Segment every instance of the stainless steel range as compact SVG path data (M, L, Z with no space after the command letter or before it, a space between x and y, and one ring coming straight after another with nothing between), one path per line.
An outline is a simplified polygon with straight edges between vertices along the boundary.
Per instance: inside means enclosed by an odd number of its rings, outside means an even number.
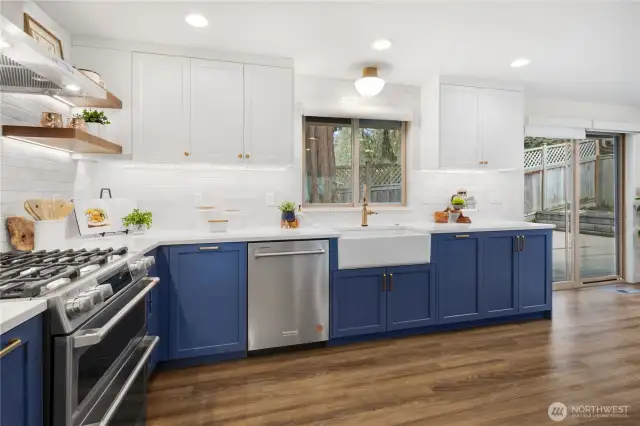
M0 254L0 299L46 299L48 306L45 316L44 348L45 411L48 424L53 426L116 425L144 425L146 416L146 403L147 361L160 338L147 335L145 295L159 282L158 278L147 276L148 268L155 263L154 258L128 253L126 248L110 249L51 251Z

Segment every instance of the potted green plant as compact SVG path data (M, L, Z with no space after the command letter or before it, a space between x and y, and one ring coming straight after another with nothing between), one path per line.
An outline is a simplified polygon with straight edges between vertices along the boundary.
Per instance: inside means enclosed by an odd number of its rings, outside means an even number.
M152 213L148 211L142 211L136 207L131 213L126 216L122 218L123 224L127 229L131 231L135 234L140 234L144 233L146 229L149 229L152 224Z
M285 201L280 204L279 209L281 212L281 227L288 228L295 227L296 220L295 211L296 207L295 203L289 201Z
M463 209L466 203L464 199L461 197L456 195L452 197L451 202L452 207L457 211Z
M93 110L84 109L82 113L74 115L74 118L79 118L84 120L87 130L91 133L97 136L102 136L105 125L111 124L111 123L106 116L103 111Z

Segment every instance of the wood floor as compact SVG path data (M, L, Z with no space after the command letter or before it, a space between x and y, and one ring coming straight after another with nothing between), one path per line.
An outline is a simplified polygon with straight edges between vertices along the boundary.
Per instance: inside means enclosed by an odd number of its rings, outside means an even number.
M214 365L163 372L156 375L149 386L148 426L249 425L385 425L472 426L576 424L601 425L640 425L640 293L624 295L600 288L586 290L554 292L554 319L381 341L247 359ZM552 422L547 413L549 405L557 401L570 405L629 405L628 418L581 419L570 417L559 423Z

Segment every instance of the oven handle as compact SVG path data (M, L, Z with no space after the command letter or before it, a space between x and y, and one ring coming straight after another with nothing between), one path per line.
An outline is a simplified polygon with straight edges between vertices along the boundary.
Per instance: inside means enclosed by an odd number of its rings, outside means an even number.
M87 426L107 426L118 409L140 372L144 367L160 339L159 337L154 337L152 341L142 357L124 384L122 388L98 424L97 422Z
M151 282L138 294L102 327L98 329L87 330L87 334L82 334L73 337L74 344L74 348L78 348L95 345L101 342L110 331L114 327L133 309L135 305L141 301L158 283L161 279L153 277Z

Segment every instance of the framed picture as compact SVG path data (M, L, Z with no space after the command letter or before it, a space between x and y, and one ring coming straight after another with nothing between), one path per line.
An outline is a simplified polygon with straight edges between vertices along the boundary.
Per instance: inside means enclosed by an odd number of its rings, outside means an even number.
M57 37L29 15L24 12L24 31L40 44L46 47L51 54L61 59L64 59L63 54L62 42Z

